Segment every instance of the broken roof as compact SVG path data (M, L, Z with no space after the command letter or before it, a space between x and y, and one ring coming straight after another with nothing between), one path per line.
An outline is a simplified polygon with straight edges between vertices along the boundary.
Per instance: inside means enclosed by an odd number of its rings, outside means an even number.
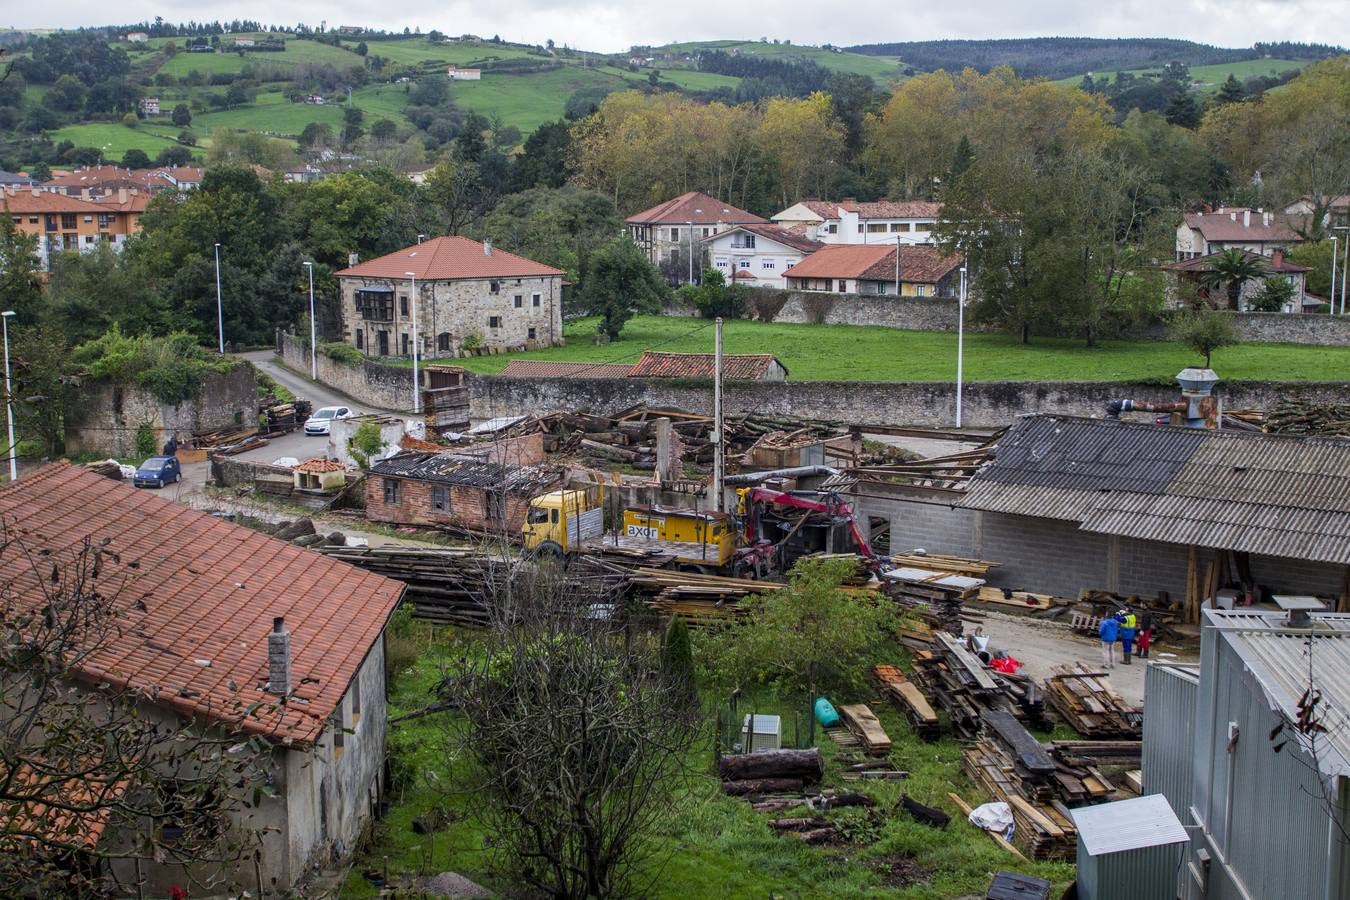
M1051 415L1021 417L997 442L993 458L973 476L966 494L957 505L981 510L1078 522L1083 531L1340 564L1350 561L1350 440L1331 438L1185 428Z
M445 280L561 276L565 274L560 270L461 236L443 236L428 240L338 271L338 277L364 277L405 280L409 271L419 279L440 281Z
M82 669L87 678L141 691L153 702L187 715L220 721L289 745L309 745L318 739L402 595L404 585L65 463L51 463L0 489L0 518L10 525L11 552L0 556L0 574L13 598L34 608L46 602L45 577L29 559L73 561L86 540L104 548L102 586L115 592L124 626L88 655ZM275 616L283 616L291 634L293 690L286 705L261 689L268 678L267 636Z
M724 224L768 223L765 219L704 193L692 190L625 219L628 224L660 225L665 224L675 225L691 223L700 224Z
M647 350L632 368L630 377L661 378L713 378L715 371L715 354L662 352ZM760 380L768 376L775 362L787 374L787 368L772 354L723 354L723 379L751 381Z
M513 494L531 496L551 488L561 480L564 474L561 468L549 466L519 466L485 461L469 456L451 453L404 452L384 460L370 468L370 474L493 490L503 490Z

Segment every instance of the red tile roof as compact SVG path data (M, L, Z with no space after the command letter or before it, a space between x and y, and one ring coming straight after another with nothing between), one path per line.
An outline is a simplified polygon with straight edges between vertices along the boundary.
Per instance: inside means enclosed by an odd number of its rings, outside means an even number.
M404 585L67 464L55 462L0 488L0 519L13 524L14 537L32 557L15 552L0 558L0 574L11 597L33 609L44 603L45 566L73 559L86 539L106 548L100 584L114 592L124 626L88 655L81 669L88 678L142 690L157 703L187 715L227 722L282 743L310 745L320 736L403 593ZM267 636L274 616L283 616L291 634L293 691L286 705L262 690L267 678Z
M1165 264L1163 268L1175 271L1186 272L1203 272L1211 270L1211 263L1222 254L1215 253L1209 255ZM1275 259L1249 251L1244 251L1245 255L1249 258L1262 260L1268 270L1274 272L1296 273L1312 271L1309 267L1290 262L1282 257L1277 264Z
M0 853L18 853L35 846L39 837L51 845L90 849L97 846L110 820L114 805L124 797L129 782L126 767L114 760L110 766L99 760L79 758L76 767L64 762L46 765L50 760L39 758L35 762L42 767L41 771L28 761L20 761L13 771L13 782L8 793L15 801L0 804Z
M690 222L697 224L767 224L767 220L702 192L688 192L663 203L629 217L626 223L641 225L682 224Z
M814 199L808 199L800 202L813 212L825 219L839 218L839 209L857 213L863 219L886 218L936 218L941 212L942 204L928 201L890 201L860 202L853 200L846 200L837 202Z
M87 214L108 213L108 208L88 200L48 191L35 192L25 189L14 192L7 191L0 195L0 201L11 213L82 213Z
M620 364L565 362L540 360L512 359L497 375L510 377L544 379L551 378L611 378L628 377L632 372L633 366L629 364Z
M347 467L337 461L320 458L311 458L300 463L295 467L295 471L309 473L344 472Z
M1184 220L1186 226L1199 231L1207 242L1297 242L1302 240L1287 223L1282 215L1243 208L1221 208L1217 211L1208 213L1185 213Z
M893 281L897 262L895 245L830 245L816 252L784 272L784 277L805 278L855 279L878 281ZM935 284L961 265L961 255L944 256L937 248L924 246L906 246L901 249L900 264L900 278L903 283Z
M713 378L715 369L715 358L713 354L663 352L647 350L632 368L631 377L664 378ZM760 380L768 375L773 364L777 363L786 372L786 367L771 354L749 354L735 355L723 354L723 378L731 380Z
M799 231L772 224L747 224L738 226L723 233L724 234L740 231L749 233L759 236L805 253L809 253L824 247L824 243L809 238Z
M560 270L493 247L489 256L485 244L457 236L444 236L431 239L336 272L340 276L404 279L407 272L415 272L417 279L440 280L559 276L565 274Z

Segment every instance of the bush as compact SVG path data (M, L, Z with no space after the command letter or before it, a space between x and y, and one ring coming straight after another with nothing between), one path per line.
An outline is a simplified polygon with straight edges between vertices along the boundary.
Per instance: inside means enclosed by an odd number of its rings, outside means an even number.
M695 288L686 292L682 289L683 299L691 303L703 318L713 318L736 319L742 317L745 309L747 287L740 285L727 285L723 275L718 269L708 269L703 272L701 283Z
M697 697L692 650L688 628L683 619L677 617L672 619L665 636L662 651L662 667L664 675L676 689L678 694L691 702L695 701Z
M135 438L135 448L138 455L142 457L154 456L158 448L156 430L151 423L145 422L138 427Z
M334 342L320 346L320 352L335 361L349 365L359 365L364 358L361 352L351 345L341 342Z
M1264 312L1279 312L1293 299L1296 292L1296 288L1293 282L1286 278L1278 276L1273 276L1265 279L1263 289L1251 300L1251 307L1256 310Z
M1173 318L1169 328L1170 337L1204 356L1206 368L1210 367L1211 354L1218 349L1239 343L1239 335L1231 313L1227 311L1204 309L1182 312Z
M462 340L462 348L465 350L475 350L481 348L483 344L482 336L476 333L472 333L464 336Z
M185 332L176 332L163 337L142 336L134 337L123 335L118 325L100 337L77 346L70 357L90 378L137 385L148 389L159 402L172 405L195 398L210 374L226 373L242 363L232 357L222 357L199 346L194 336Z
M124 126L130 128L137 128L140 123L139 117L134 113L129 112L123 116L121 121Z
M386 675L388 684L392 685L402 673L411 668L418 659L419 651L414 632L414 606L406 600L401 603L392 616L386 633L385 650Z
M361 423L348 441L348 450L361 469L368 470L370 463L370 459L384 450L387 446L381 435L380 427L373 422L367 421Z

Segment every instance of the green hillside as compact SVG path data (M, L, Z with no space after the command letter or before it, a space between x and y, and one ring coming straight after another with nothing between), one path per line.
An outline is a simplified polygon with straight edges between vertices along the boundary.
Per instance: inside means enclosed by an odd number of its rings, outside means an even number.
M904 65L898 57L869 55L805 45L764 43L755 41L718 40L714 41L676 43L653 48L648 55L653 56L695 54L702 50L716 50L785 61L810 61L832 71L871 76L881 84L903 80Z
M1289 70L1301 70L1310 64L1310 60L1276 59L1259 59L1190 67L1189 71L1192 81L1197 83L1197 90L1206 93L1217 91L1231 73L1240 81L1253 77L1278 75ZM1157 77L1163 74L1162 66L1146 68L1123 70L1137 77ZM1060 79L1058 83L1075 86L1080 84L1085 73ZM1114 71L1093 72L1094 78L1114 77Z

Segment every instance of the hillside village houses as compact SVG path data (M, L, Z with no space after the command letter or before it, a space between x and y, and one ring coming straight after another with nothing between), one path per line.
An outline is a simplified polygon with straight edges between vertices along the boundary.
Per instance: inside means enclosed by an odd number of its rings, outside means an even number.
M1283 217L1269 210L1240 207L1220 207L1212 212L1203 211L1184 214L1183 221L1177 228L1175 250L1177 261L1209 256L1227 249L1240 248L1268 257L1277 249L1286 249L1303 241Z
M481 80L482 74L481 69L477 68L461 67L454 65L449 65L447 69L447 75L450 81L477 81Z
M786 282L782 274L796 264L804 257L824 247L823 243L777 225L767 224L746 224L733 227L701 240L707 247L711 267L723 273L729 283L742 283L757 287L786 288Z
M688 192L625 219L631 236L653 264L662 268L670 280L680 282L690 279L690 270L695 278L704 266L696 257L690 265L691 258L699 254L701 241L739 225L767 225L767 220L701 192Z
M344 340L368 356L411 356L415 333L419 355L428 358L456 356L473 347L519 349L553 346L561 343L563 271L461 236L435 238L338 271Z
M950 298L957 296L962 256L956 255L944 256L935 247L876 245L833 245L817 251L783 273L787 289L863 295Z
M193 166L166 166L143 169L131 169L114 165L96 165L60 172L53 172L53 177L41 185L42 190L87 198L114 193L121 189L136 190L151 194L166 190L185 191L199 187L204 174L204 168Z
M771 217L775 224L798 231L807 237L828 244L865 244L888 243L925 244L934 243L932 231L943 206L939 203L924 201L892 201L860 202L850 198L838 202L810 199L803 200Z

